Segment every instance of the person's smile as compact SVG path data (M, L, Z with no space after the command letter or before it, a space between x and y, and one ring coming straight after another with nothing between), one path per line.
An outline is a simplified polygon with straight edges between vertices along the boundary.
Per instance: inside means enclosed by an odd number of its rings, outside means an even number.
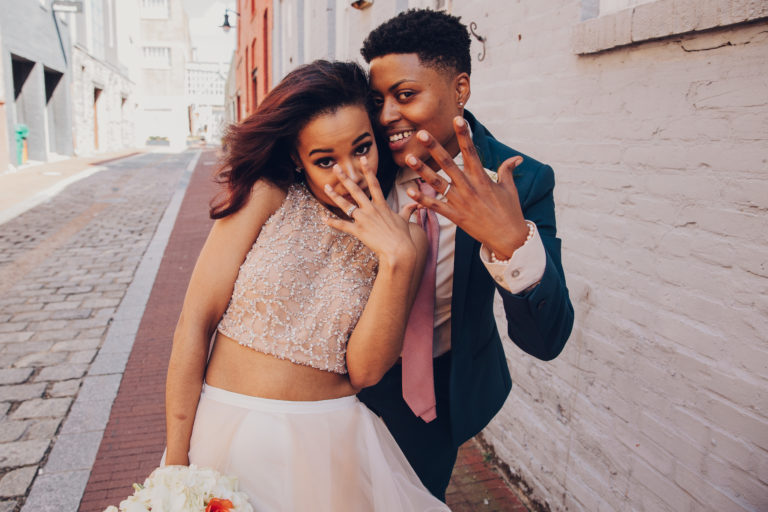
M399 129L395 130L388 130L387 134L388 136L389 147L392 152L396 152L402 150L407 145L411 138L417 131L413 129Z

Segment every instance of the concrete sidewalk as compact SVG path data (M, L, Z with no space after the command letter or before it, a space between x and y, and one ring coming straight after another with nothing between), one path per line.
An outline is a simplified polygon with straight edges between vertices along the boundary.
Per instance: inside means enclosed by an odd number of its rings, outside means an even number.
M48 163L41 163L22 166L13 171L0 173L0 224L43 202L56 194L72 183L104 169L103 164L119 159L146 152L142 149L130 149L85 157L74 157Z

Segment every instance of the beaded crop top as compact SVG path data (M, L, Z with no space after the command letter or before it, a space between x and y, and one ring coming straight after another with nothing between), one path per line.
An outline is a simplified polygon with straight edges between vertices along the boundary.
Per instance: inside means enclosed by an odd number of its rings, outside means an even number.
M265 223L240 269L228 307L218 326L218 331L244 345L266 354L323 370L343 374L347 373L345 357L347 342L367 302L376 274L378 264L374 253L355 237L334 229L324 223L323 218L334 215L317 201L303 184L295 184L290 187L282 204Z

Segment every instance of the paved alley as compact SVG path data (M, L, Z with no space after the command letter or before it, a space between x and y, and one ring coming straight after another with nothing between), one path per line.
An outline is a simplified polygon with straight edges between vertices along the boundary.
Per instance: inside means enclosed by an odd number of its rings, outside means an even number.
M206 205L214 190L209 178L217 162L214 149L173 154L143 154L104 164L105 169L68 186L61 194L0 225L0 476L0 512L99 511L132 493L131 483L141 482L158 463L164 447L164 380L171 339L190 273L210 225ZM479 444L472 441L462 448L447 501L454 511L522 511L526 510L483 455Z

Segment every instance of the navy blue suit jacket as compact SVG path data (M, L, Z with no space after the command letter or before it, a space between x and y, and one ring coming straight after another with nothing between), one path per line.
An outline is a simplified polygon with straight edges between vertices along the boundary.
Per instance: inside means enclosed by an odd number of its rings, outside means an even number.
M477 121L471 113L465 111L465 117L472 130L473 140L484 166L495 171L504 160L517 155L522 155L525 161L513 171L524 217L536 224L546 252L546 268L540 283L528 293L512 294L496 284L479 258L480 243L457 227L451 317L451 366L449 388L452 438L457 447L481 431L501 408L511 389L512 382L493 312L494 291L498 290L503 301L509 336L515 344L527 353L541 360L551 360L561 352L571 332L574 316L561 264L561 241L557 238L553 195L554 175L552 168L514 150L497 141L485 127Z

